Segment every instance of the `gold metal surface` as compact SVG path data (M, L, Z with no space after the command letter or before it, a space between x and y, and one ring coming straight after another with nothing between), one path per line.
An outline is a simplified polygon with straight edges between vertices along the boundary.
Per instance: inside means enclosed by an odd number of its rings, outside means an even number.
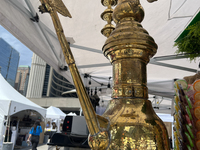
M101 0L102 5L105 6L110 6L108 5L115 6L116 5L118 0Z
M109 59L113 66L113 89L112 96L113 100L111 100L103 116L110 121L110 143L108 149L111 150L160 150L170 150L167 131L164 124L161 119L158 118L152 107L151 103L148 99L148 97L146 66L150 58L157 52L157 46L153 38L149 36L148 32L144 29L140 23L144 17L144 12L139 0L118 0L118 4L114 10L112 19L116 22L116 28L107 39L103 48L104 55Z
M112 10L111 6L115 6L117 4L117 0L101 0L101 2L103 6L107 6L108 8L101 14L101 18L105 21L107 21L107 23L103 28L101 31L101 32L104 36L109 37L112 32L115 28L115 27L111 22L114 20L112 19L113 9Z
M75 60L74 59L68 43L66 39L59 19L57 13L59 6L58 4L62 4L61 2L63 1L59 0L54 0L56 1L48 0L40 0L40 1L42 5L38 7L42 13L48 12L51 16L60 44L63 51L64 56L69 68L72 75L73 81L76 88L77 94L79 98L82 109L83 109L85 118L87 123L88 129L91 134L91 135L95 135L96 133L100 133L99 122L98 124L97 118L95 112L91 103L88 95L86 91L82 81L77 68L75 64ZM62 13L67 14L68 14L67 8L66 8L63 3L60 8L62 8ZM100 117L100 122L103 122L105 125L107 121L104 117L102 121L101 121L102 117ZM63 6L65 7L63 10Z
M112 98L103 116L96 116L93 108L78 72L76 65L69 46L64 35L63 30L56 11L60 12L61 8L62 8L61 14L67 14L67 12L63 5L59 9L59 5L55 5L54 3L60 4L62 3L50 0L40 0L42 4L40 7L40 11L45 12L49 12L52 18L58 38L60 42L65 58L71 72L73 79L89 130L90 134L88 141L92 149L97 150L106 150L104 149L113 150L169 150L169 142L167 132L163 122L158 117L154 111L148 97L146 66L150 58L156 53L157 47L152 37L150 37L147 31L143 29L140 23L144 17L144 12L139 0L118 0L118 4L113 11L113 17L109 17L111 14L111 5L116 5L116 0L100 0L104 6L108 6L108 9L102 14L102 18L110 23L113 19L116 24L116 29L110 34L109 28L105 30L104 34L108 37L103 48L104 55L108 58L113 66L113 87ZM150 3L156 0L148 0Z
M168 138L166 129L162 121L158 117L155 113L149 100L130 98L122 98L120 99L115 99L111 100L109 106L106 111L103 115L103 117L109 117L110 121L110 130L111 140L110 145L108 149L111 150L130 150L128 149L135 150L169 150Z

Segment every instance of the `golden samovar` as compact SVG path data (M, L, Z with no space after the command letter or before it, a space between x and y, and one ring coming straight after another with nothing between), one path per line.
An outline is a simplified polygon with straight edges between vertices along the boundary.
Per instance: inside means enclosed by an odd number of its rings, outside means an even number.
M88 141L91 149L98 150L169 150L169 142L166 127L154 111L151 103L148 99L148 97L146 66L150 59L156 52L157 46L152 37L149 36L148 32L144 29L140 23L144 17L144 12L139 0L117 0L102 0L102 4L109 6L106 12L110 14L106 17L103 17L106 13L101 16L109 23L102 30L103 34L108 37L103 48L104 55L108 58L113 66L113 84L112 98L104 114L101 116L96 115L83 84L81 79L69 46L66 39L60 22L57 13L58 12L65 16L72 17L61 0L40 0L42 4L39 8L41 12L47 12L51 15L66 61L71 72L72 76L77 92L84 114L90 134ZM118 2L113 12L109 5L114 4ZM116 24L116 28L111 24L111 20L114 20ZM149 2L153 2L155 0L148 0ZM112 13L112 17L108 16Z

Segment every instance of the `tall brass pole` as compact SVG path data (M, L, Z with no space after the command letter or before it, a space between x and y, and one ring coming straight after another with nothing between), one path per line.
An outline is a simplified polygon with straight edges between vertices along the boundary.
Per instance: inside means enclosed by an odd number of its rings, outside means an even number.
M77 68L71 51L68 43L64 34L63 29L58 16L57 13L57 11L63 15L66 16L71 17L71 16L67 9L61 0L40 0L42 4L39 8L42 13L47 12L50 14L55 28L57 35L59 41L66 61L70 70L73 80L74 84L76 88L77 94L79 98L81 106L83 110L86 121L88 126L89 132L93 135L99 132L100 132L99 126L98 124L96 115L94 109L92 109L92 105L90 101L89 97L86 91L83 83L80 76Z
M109 59L113 66L113 79L114 83L112 97L109 105L102 117L95 114L95 113L79 74L69 46L63 32L57 13L58 12L65 16L71 16L61 0L40 0L42 4L39 8L41 12L47 12L51 15L59 41L61 45L65 58L71 72L73 79L90 133L90 135L88 139L90 147L95 150L103 150L107 149L112 150L169 150L169 142L166 128L163 123L156 114L153 109L151 103L148 99L148 95L146 71L146 66L149 61L149 58L153 56L156 52L157 46L152 37L150 37L147 31L143 29L140 23L143 20L144 12L139 0L118 0L118 4L113 12L113 19L116 24L116 28L112 33L109 31L113 30L113 26L107 26L103 29L102 33L108 37L103 47L103 51L106 57ZM110 7L108 13L112 13ZM149 2L153 2L155 0L148 0ZM105 19L110 23L109 19Z

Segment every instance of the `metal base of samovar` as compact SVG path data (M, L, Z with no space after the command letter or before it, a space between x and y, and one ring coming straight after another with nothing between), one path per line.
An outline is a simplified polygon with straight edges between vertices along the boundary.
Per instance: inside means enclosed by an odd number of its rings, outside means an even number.
M142 99L136 99L129 98L125 99L115 99L111 100L105 112L102 117L109 119L109 123L105 125L101 126L103 130L101 130L98 134L89 136L89 140L88 141L91 149L96 150L170 150L169 143L168 134L165 126L161 119L157 116L152 107L151 101Z
M164 124L154 111L151 103L149 100L139 99L134 99L129 98L125 99L114 99L110 101L108 107L102 117L109 118L110 122L110 141L109 150L169 150L168 136L166 128Z

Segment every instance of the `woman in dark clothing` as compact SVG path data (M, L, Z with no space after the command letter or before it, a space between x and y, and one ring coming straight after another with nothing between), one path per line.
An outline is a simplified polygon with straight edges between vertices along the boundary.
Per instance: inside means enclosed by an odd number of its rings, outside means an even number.
M40 133L42 133L42 129L40 125L40 122L38 121L36 121L31 129L29 133L29 138L28 136L27 142L28 140L29 142L31 137L32 149L33 150L37 150L37 145L38 147Z

